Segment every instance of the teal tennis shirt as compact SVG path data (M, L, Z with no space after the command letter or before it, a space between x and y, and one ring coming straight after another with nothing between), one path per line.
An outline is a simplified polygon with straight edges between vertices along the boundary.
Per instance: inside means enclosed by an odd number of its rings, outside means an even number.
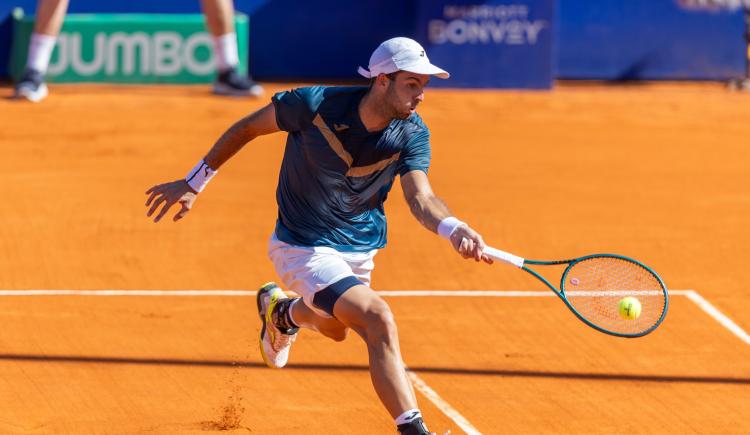
M397 175L402 175L413 170L427 171L430 163L429 131L416 112L404 120L394 120L382 131L368 132L359 117L358 106L367 91L367 87L331 87L313 86L281 92L273 96L277 123L280 129L288 133L277 189L278 217L275 232L278 239L289 244L301 246L327 246L342 251L365 251L384 247L386 243L386 222L383 205Z

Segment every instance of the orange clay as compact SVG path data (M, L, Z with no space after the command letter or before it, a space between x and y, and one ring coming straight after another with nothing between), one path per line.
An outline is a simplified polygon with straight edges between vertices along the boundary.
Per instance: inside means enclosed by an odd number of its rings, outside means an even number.
M665 84L609 87L593 84L562 84L553 92L428 90L420 112L432 131L433 161L430 176L434 189L459 217L480 231L489 244L527 258L554 259L610 251L634 257L656 269L671 289L695 289L746 330L750 329L746 272L750 240L749 95L729 93L718 84ZM266 99L217 99L204 87L164 87L51 85L51 96L40 105L0 99L3 200L0 204L0 289L253 289L276 276L264 252L275 221L275 185L285 137L281 134L259 138L224 166L183 221L154 224L145 217L145 190L155 183L183 177L233 121L266 103L272 93L293 85L270 85ZM393 433L393 425L371 389L364 346L355 337L338 344L306 331L292 350L289 369L275 371L264 368L257 347L258 321L252 297L4 297L0 297L0 433L209 433L226 429L252 434ZM674 296L665 324L650 336L635 340L616 339L588 329L553 298L389 298L398 322L405 362L437 393L483 433L722 433L750 431L742 416L750 415L750 348L682 296ZM488 266L460 259L443 240L422 228L408 213L397 183L386 206L390 245L376 257L375 289L449 289L544 290L537 281L507 265ZM419 392L420 406L432 431L462 431Z

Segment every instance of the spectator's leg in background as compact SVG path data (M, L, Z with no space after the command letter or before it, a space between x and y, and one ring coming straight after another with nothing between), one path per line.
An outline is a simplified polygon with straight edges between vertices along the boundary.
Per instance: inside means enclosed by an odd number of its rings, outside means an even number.
M15 90L16 97L35 102L42 101L48 94L47 86L44 82L44 75L47 70L52 53L68 7L68 0L38 0L36 9L34 29L29 46L26 68L23 75L17 84Z
M258 96L263 93L263 88L247 77L241 76L237 71L239 60L237 38L234 27L234 9L232 0L201 0L202 9L206 18L207 27L213 38L214 55L218 74L213 89L215 93L222 95L247 95Z

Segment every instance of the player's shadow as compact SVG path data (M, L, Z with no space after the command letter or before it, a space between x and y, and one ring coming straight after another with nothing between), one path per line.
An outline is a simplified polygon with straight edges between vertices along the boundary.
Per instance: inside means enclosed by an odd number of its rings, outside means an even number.
M750 378L722 376L682 375L661 375L575 372L520 370L463 368L423 366L409 366L411 371L422 374L429 373L468 376L488 376L587 380L683 383L736 384L750 384ZM115 364L214 367L237 367L253 369L266 368L265 364L261 362L221 360L201 360L170 358L110 357L92 356L12 354L0 354L0 361L59 363ZM343 371L366 372L370 369L365 365L309 363L296 363L288 365L284 370L323 371Z

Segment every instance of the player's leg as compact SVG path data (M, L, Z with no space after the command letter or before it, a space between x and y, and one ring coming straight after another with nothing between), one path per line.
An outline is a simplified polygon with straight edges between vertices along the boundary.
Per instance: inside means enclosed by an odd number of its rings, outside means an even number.
M68 0L38 0L36 9L34 29L29 45L26 68L15 88L16 97L25 98L34 102L40 101L46 97L48 92L44 79L55 44L63 22L68 5Z
M291 303L289 316L292 323L300 327L310 329L320 333L325 336L335 341L341 341L345 340L348 334L349 328L335 318L331 317L324 317L314 311L307 306L301 298L297 298Z
M288 298L283 291L277 297L278 301L270 308L273 325L281 331L295 331L300 328L305 328L310 329L336 341L343 341L348 334L348 328L336 319L331 317L324 317L311 309L306 305L301 297ZM281 289L275 283L271 282L264 285L259 291L259 295L270 292L279 292L275 288ZM264 304L261 300L260 304Z
M216 62L218 74L214 86L214 92L223 95L249 95L258 96L263 93L262 87L248 78L243 76L238 73L239 56L237 40L234 25L234 9L232 0L201 0L201 4L209 31L213 36L214 57Z
M367 343L371 376L376 392L388 411L394 418L401 434L427 434L419 411L416 407L416 399L401 357L396 326L390 309L383 299L369 288L370 276L377 251L342 253L331 248L294 246L280 241L274 235L269 242L269 256L278 274L287 286L303 297L294 299L284 298L280 289L272 290L280 297L264 323L262 331L270 327L296 334L296 328L301 326L316 330L333 339L343 339L348 328L354 329ZM265 341L261 331L261 350L265 352L264 347L282 355L283 365L268 364L274 367L282 367L286 362L285 354L293 340L291 336L275 335L286 347L274 346L269 334ZM269 294L267 290L260 289L258 301L272 299L260 297L261 293ZM269 304L259 304L259 311ZM268 363L270 359L264 355L264 360Z
M424 434L428 433L422 421L421 414L418 409L414 390L407 376L400 350L397 327L392 313L387 303L371 289L364 285L356 285L351 287L338 297L333 306L333 313L337 319L360 335L367 345L371 379L377 394L384 405L396 422L399 430L402 434Z

